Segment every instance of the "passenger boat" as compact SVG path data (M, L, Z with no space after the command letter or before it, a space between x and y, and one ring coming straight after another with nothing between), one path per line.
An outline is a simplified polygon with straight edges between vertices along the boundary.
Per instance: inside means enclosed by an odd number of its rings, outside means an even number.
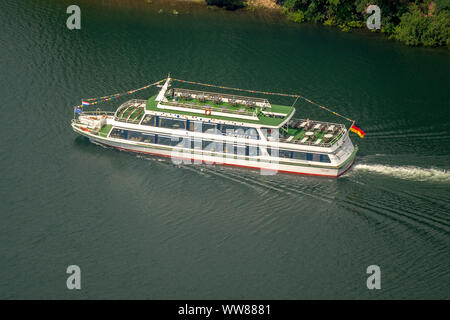
M71 124L74 131L95 143L133 152L169 157L176 163L211 163L260 169L263 174L271 174L282 172L331 177L338 177L345 173L353 164L358 148L354 146L349 136L349 130L342 124L294 118L295 107L272 104L267 99L238 95L185 89L172 87L172 80L170 75L160 87L159 93L146 100L133 99L121 104L115 112L101 111L82 111L74 117Z

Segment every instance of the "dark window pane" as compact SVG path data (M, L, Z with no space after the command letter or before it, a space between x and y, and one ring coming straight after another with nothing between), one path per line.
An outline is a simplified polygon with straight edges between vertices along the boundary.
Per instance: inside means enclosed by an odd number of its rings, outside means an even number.
M194 139L192 141L192 148L197 150L201 150L202 148L202 140Z
M203 123L202 130L202 132L206 132L212 134L217 134L217 125L215 124Z
M232 143L227 143L223 145L223 149L225 153L231 154L235 154L235 145Z
M158 138L158 144L170 146L177 146L181 141L182 143L182 139L178 137L174 137L168 136L159 135Z
M142 136L143 134L143 142L146 143L155 143L155 135L151 134L147 134L143 133Z
M324 154L320 155L320 162L330 163L331 162L329 156L327 155L322 155Z
M186 120L176 119L160 117L159 122L159 126L165 128L176 129L180 129L184 130L186 125Z
M293 153L293 158L295 159L302 160L306 160L306 153L302 152L298 152L296 151L294 152Z
M245 156L246 154L246 147L243 145L237 145L236 148L236 154L241 156Z
M247 155L252 156L259 156L260 154L260 148L256 146L252 145L250 145L249 148L249 154Z
M144 125L155 126L156 120L156 116L152 115L146 115L142 121L143 126Z
M197 121L193 121L189 120L188 123L188 129L189 131L202 132L202 122Z

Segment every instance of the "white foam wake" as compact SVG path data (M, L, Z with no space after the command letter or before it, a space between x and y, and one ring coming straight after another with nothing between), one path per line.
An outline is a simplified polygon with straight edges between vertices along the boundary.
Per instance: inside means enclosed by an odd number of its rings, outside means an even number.
M353 170L362 171L367 171L374 172L380 174L391 176L402 179L408 180L425 181L446 182L450 182L450 172L444 170L436 169L431 169L423 168L412 166L392 166L373 164L356 164Z

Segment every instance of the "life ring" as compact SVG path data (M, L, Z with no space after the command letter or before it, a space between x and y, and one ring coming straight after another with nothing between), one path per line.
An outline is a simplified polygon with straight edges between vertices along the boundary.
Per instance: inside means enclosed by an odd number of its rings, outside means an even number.
M106 115L104 113L102 116L102 119L105 119L106 117Z
M205 109L205 115L211 115L211 111L213 110L209 109Z

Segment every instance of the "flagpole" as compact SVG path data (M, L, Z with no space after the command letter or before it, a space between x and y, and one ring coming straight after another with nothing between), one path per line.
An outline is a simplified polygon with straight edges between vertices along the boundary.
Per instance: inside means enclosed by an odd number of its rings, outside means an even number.
M349 137L349 134L351 130L350 130L353 125L355 124L355 120L353 120L351 125L347 131L347 137Z

